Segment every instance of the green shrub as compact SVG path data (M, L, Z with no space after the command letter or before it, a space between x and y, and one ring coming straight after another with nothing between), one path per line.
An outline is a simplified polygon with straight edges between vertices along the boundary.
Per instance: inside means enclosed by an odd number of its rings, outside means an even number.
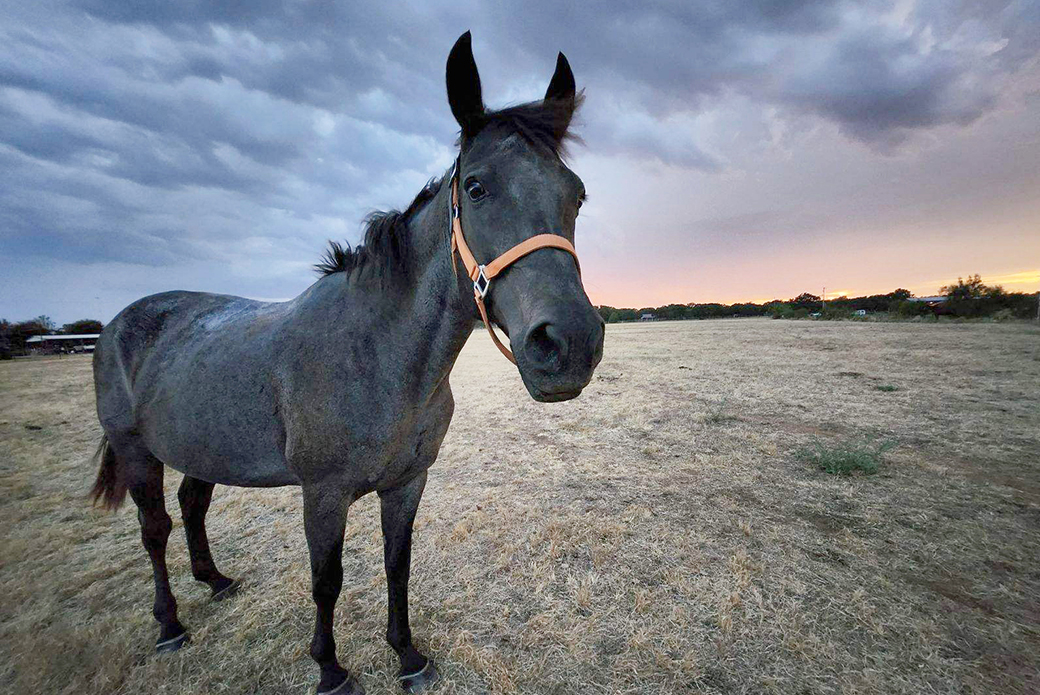
M890 304L889 311L898 316L907 318L930 315L932 311L925 302L913 302L906 300L901 301L895 301Z
M875 387L877 391L888 392L893 392L898 390L898 387L894 385L882 384Z
M1008 308L1004 308L997 311L992 315L992 319L996 321L1008 321L1016 319L1015 313L1012 309Z
M828 306L823 310L820 318L827 320L847 320L853 318L854 314L853 310L851 309L838 306Z
M894 442L848 441L827 444L818 440L814 441L796 452L797 458L830 474L847 476L859 473L866 475L876 474L883 460L884 454L895 446Z

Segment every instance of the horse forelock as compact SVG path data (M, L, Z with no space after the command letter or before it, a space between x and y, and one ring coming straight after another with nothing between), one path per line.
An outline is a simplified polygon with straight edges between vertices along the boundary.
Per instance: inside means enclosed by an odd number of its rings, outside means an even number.
M456 143L463 149L479 134L489 129L502 132L504 138L515 133L531 144L548 150L555 156L562 158L567 155L567 144L572 141L582 141L570 128L573 116L580 108L585 96L580 92L575 98L573 103L564 108L542 101L524 103L485 113L470 133L462 133ZM560 124L562 118L565 124L562 136L560 134Z

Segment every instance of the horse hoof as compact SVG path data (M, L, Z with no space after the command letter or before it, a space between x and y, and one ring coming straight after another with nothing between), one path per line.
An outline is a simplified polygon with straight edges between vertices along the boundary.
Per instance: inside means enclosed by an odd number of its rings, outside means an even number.
M185 631L175 637L157 642L155 649L158 654L169 653L177 651L190 641L189 633Z
M428 659L426 665L419 671L413 674L400 676L399 680L403 689L409 693L420 693L428 688L439 679L439 674L435 667L432 659Z
M227 586L213 593L211 599L213 601L221 601L235 595L241 586L241 582L238 580L233 580Z
M332 690L324 691L317 691L316 695L365 695L365 690L352 676L348 676L341 684Z

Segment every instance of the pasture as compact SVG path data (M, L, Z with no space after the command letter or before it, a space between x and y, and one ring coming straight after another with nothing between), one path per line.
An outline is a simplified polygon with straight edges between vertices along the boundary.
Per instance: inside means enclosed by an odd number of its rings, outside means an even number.
M412 628L444 676L434 693L1036 693L1040 684L1040 329L1024 324L822 323L748 319L608 326L604 362L577 401L543 406L530 400L517 375L484 334L475 331L452 376L457 410L417 516L411 588ZM214 554L222 571L244 582L234 599L211 604L207 587L192 581L176 498L179 475L166 472L167 505L175 524L168 556L171 579L192 644L174 655L153 655L152 581L132 503L111 515L92 509L84 499L96 472L90 460L98 441L89 356L0 364L0 680L8 693L305 693L313 691L316 670L306 651L314 619L298 489L218 489L207 521ZM397 659L385 642L385 589L377 499L371 495L354 504L348 521L336 634L340 656L371 694L396 692ZM820 471L801 451L886 443L877 474L841 476Z

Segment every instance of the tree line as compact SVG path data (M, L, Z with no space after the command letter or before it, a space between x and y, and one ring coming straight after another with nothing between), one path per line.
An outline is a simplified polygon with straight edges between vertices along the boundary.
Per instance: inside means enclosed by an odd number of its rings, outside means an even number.
M13 323L5 319L0 319L0 359L9 359L13 356L27 354L26 341L33 336L42 335L64 334L69 335L100 333L103 327L102 322L92 319L83 319L70 323L65 324L59 329L49 316L42 315L29 320Z
M681 320L765 316L783 319L813 318L834 319L854 318L859 311L899 318L911 318L919 316L950 316L960 318L976 318L983 317L1028 319L1036 316L1038 298L1036 294L1006 291L1000 285L986 286L977 273L940 289L941 302L913 301L914 295L908 290L900 288L888 293L855 297L842 296L824 301L820 296L807 292L786 300L776 299L763 303L738 303L734 304L704 303L670 304L658 307L631 308L597 307L604 321L611 323L640 320L646 314L657 320Z

